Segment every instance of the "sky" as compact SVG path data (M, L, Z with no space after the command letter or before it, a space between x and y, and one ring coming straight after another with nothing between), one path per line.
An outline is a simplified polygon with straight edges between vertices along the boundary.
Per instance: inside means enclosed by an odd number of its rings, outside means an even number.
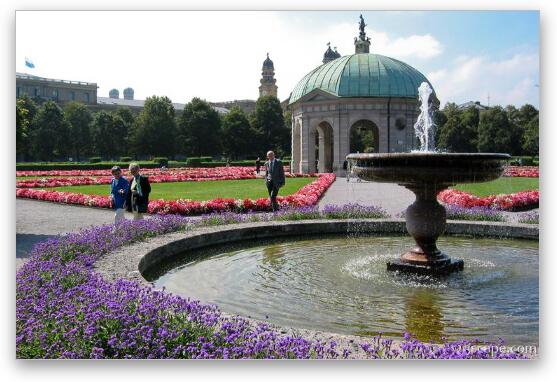
M359 14L363 13L371 43L370 52L386 55L404 61L427 76L442 103L476 101L483 103L520 106L528 102L539 107L539 11L284 11L278 12L212 11L17 11L16 16L16 71L51 78L98 83L98 96L107 97L111 88L122 90L128 86L134 88L136 100L153 95L168 96L173 102L186 103L196 96L212 102L257 98L262 64L268 52L274 63L279 99L284 100L303 76L320 65L329 41L343 56L354 53L353 39L358 35ZM25 56L35 63L34 70L25 66Z

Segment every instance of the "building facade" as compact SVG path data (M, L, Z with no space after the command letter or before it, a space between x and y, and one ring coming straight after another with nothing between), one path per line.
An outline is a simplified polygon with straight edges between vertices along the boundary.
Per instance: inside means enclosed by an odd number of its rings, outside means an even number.
M97 91L98 87L96 83L53 79L40 77L24 73L16 73L16 97L26 95L32 98L39 98L47 100L51 100L61 104L74 101L85 103L83 104L93 105L97 103Z
M413 128L419 114L418 88L422 82L429 82L423 74L405 63L385 56L369 53L370 39L366 37L363 17L360 21L360 34L355 40L355 54L328 60L324 57L324 64L311 71L296 85L289 98L289 108L292 113L292 156L291 165L292 171L304 173L323 172L334 172L342 175L346 157L353 149L355 137L364 132L373 138L371 144L372 152L404 152L412 150L417 144ZM438 104L434 93L431 100ZM331 56L331 51L325 53Z

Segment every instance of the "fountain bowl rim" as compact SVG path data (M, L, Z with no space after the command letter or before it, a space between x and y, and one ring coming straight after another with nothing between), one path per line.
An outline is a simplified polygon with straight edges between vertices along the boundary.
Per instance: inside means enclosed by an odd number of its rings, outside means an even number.
M452 160L472 160L476 159L487 160L511 160L511 155L504 153L459 153L437 152L417 152L391 153L351 153L346 156L346 159L353 159L357 160L374 159L384 160L395 159L418 159L416 158L425 159L429 158L432 159L439 159L444 158Z

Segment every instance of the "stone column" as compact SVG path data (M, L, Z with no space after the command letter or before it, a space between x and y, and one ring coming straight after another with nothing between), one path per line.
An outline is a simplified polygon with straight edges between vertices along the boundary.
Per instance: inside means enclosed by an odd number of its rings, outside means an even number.
M315 171L315 160L314 143L312 143L313 136L310 132L310 120L309 116L303 116L302 120L301 129L301 172L306 174ZM311 163L313 160L313 166Z
M343 165L346 155L342 156L341 141L340 116L338 116L333 119L332 143L333 145L333 172L338 175L341 175L343 170Z
M301 146L301 132L300 119L293 119L292 136L292 149L291 172L293 173L297 173L301 172L300 168Z

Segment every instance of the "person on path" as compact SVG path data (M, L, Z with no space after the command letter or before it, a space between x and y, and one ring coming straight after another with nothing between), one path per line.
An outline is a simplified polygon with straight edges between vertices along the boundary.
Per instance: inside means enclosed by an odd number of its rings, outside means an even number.
M112 200L112 207L115 211L114 224L117 225L122 221L125 220L124 214L124 210L126 206L126 202L129 191L129 184L127 180L121 175L121 168L118 166L114 166L111 170L113 177L111 184L111 191L110 195Z
M259 175L260 173L261 163L262 165L260 157L257 157L256 162L255 160L256 170L256 174Z
M273 151L268 151L267 155L267 159L268 159L265 163L266 175L265 173L266 184L271 202L272 212L278 211L279 207L277 200L277 196L280 188L285 185L285 176L282 161L276 158Z
M149 200L149 195L151 191L151 187L147 177L140 174L140 169L138 163L131 163L129 167L130 172L133 177L130 181L130 191L128 194L127 210L133 213L134 220L143 220L143 214L147 212Z

